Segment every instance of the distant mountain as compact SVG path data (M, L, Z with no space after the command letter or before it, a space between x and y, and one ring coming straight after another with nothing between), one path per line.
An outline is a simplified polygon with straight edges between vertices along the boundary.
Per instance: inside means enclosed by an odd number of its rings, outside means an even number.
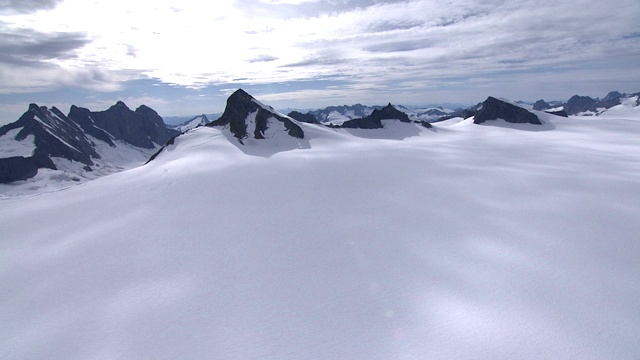
M533 104L533 109L541 111L546 110L551 108L551 105L542 99L540 99Z
M379 105L371 106L363 105L358 103L354 105L330 106L322 109L312 110L305 113L298 111L292 111L287 115L299 121L309 123L317 123L339 125L346 121L363 118L372 114L374 110L379 110L384 107ZM401 105L395 105L395 108L405 113L412 121L419 122L430 122L435 120L454 111L443 107L409 107Z
M87 109L72 106L67 116L55 107L49 108L35 104L30 104L28 109L17 121L0 127L0 139L3 145L0 149L0 183L6 183L33 178L43 168L73 173L65 178L80 181L80 177L88 176L92 178L115 171L130 160L140 161L141 153L143 157L149 156L148 152L163 144L178 132L167 129L161 117L152 109L143 105L134 111L130 110L124 103L118 102L106 111L92 112Z
M281 151L304 148L309 148L309 142L305 137L305 133L298 121L280 113L270 106L261 103L243 90L239 89L229 96L224 112L219 118L192 132L184 133L171 139L168 144L164 146L151 156L147 163L152 162L168 148L179 146L182 141L190 141L191 135L200 131L211 131L210 127L217 130L212 132L222 134L234 145L247 154L267 157Z
M316 118L319 123L339 125L345 121L359 118L363 118L371 114L374 110L382 108L384 106L368 106L357 103L359 104L352 105L332 106L308 112Z
M332 127L359 129L380 129L384 127L382 121L383 120L397 120L401 122L409 123L413 122L409 118L407 114L399 110L390 103L387 106L381 109L374 109L371 114L367 116L346 121L339 125L328 125Z
M199 126L203 126L209 123L210 121L206 115L202 114L194 117L186 121L179 125L170 126L170 128L174 129L182 133L197 127Z
M304 138L304 132L295 120L279 113L271 107L261 103L243 90L239 89L228 98L225 110L222 116L218 119L206 125L212 127L227 128L242 145L246 139L264 139L279 135L280 131L291 137L302 139Z
M449 114L439 117L431 122L438 122L455 118L461 118L466 119L471 117L475 115L478 110L482 107L482 102L475 105L465 109L458 109L449 113Z
M481 108L476 113L474 117L474 124L480 124L490 120L502 119L510 123L526 123L538 125L542 124L538 116L524 108L490 96L483 103Z
M177 135L177 132L167 128L162 119L154 110L144 105L140 106L134 111L130 110L122 101L118 101L115 105L104 111L96 112L91 112L90 115L93 120L94 124L107 132L117 140L122 140L130 144L135 146L149 149L154 148L154 144L159 145L163 145L173 136Z
M621 93L617 91L611 91L603 99L594 99L588 96L583 96L575 95L562 105L568 115L598 115L606 110L623 103L627 99L640 96L640 92L632 94Z
M309 113L303 113L294 110L294 111L289 112L288 116L298 121L306 123L319 123L319 122L313 114Z

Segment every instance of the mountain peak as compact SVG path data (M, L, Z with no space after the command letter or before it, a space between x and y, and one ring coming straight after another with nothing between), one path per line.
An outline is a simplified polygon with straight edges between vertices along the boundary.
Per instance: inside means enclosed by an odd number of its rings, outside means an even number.
M493 120L502 119L510 123L527 123L539 125L542 124L538 116L523 108L505 101L489 96L482 105L482 108L478 110L475 116L474 123L479 124L489 120Z
M262 104L249 94L241 89L239 89L227 98L227 104L224 112L220 118L208 124L207 126L228 126L232 134L236 138L243 144L243 139L264 139L274 134L268 134L270 127L283 125L288 135L300 139L304 138L304 133L301 127L293 120L276 112L273 108Z

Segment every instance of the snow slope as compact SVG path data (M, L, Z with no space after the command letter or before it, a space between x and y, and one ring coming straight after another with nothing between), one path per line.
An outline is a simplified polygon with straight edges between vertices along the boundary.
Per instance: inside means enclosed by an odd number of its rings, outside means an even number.
M56 191L68 188L84 182L125 170L140 166L146 162L153 153L157 151L157 148L147 149L133 146L121 140L112 140L117 147L113 147L89 135L85 135L94 143L94 148L100 155L101 159L92 159L94 165L91 172L85 171L84 164L58 157L50 157L56 166L57 170L42 168L38 169L37 175L29 179L0 185L0 199L4 198L36 195L46 191ZM10 144L23 144L27 150L30 141L33 146L33 135L21 142L14 141ZM3 150L9 149L5 146ZM0 146L4 146L1 141Z
M554 130L530 131L534 124L518 129L460 121L441 124L405 137L403 127L397 136L355 136L342 129L326 129L302 123L309 147L254 156L228 141L221 130L203 127L187 132L149 164L56 192L0 200L0 347L3 359L583 359L637 359L640 355L640 241L640 119L619 117L552 118Z

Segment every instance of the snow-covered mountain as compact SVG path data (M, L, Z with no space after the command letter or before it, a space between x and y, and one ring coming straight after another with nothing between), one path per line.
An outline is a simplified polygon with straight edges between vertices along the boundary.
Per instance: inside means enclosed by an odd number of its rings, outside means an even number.
M418 359L636 359L640 351L640 261L640 198L640 115L618 107L619 114L605 113L597 117L560 117L533 111L543 125L508 122L499 118L475 124L473 119L454 118L425 128L418 124L391 120L383 129L346 129L299 123L304 139L279 131L281 138L308 142L308 148L294 148L265 157L248 154L242 149L278 146L266 136L258 139L250 128L241 144L228 125L196 128L174 139L173 145L148 164L67 189L33 196L0 199L0 347L3 360L41 359L66 360L95 359L270 359L365 360ZM365 137L358 134L404 133L413 126L413 136ZM257 111L251 98L241 120ZM269 129L279 125L267 114ZM553 131L529 131L551 125Z
M80 182L86 179L92 179L144 163L150 154L176 133L166 128L160 116L153 110L143 105L134 111L130 110L124 103L119 102L107 110L99 112L92 112L87 109L72 106L67 116L55 107L49 108L31 104L28 109L16 122L0 127L0 183L24 182L18 184L14 183L14 190L25 186L31 188L50 185L57 183L62 186L69 181Z
M411 120L407 114L389 103L388 105L380 109L374 109L370 115L364 117L347 120L338 125L329 124L328 126L336 128L359 129L382 129L388 126L388 121L406 123L419 123L425 127L430 128L430 124L426 122L415 121Z
M326 108L302 112L300 111L292 111L287 115L297 120L309 123L320 123L328 125L340 125L346 121L355 119L364 118L372 114L374 110L380 110L385 106L368 106L359 104L353 105L331 106ZM431 122L455 111L444 107L410 107L402 105L395 105L396 109L406 114L412 121L419 122Z
M360 104L356 104L354 105L332 106L307 112L316 118L318 122L325 124L338 125L342 124L345 121L368 116L376 109L381 109L383 106L368 106Z
M543 100L539 100L532 106L536 110L556 110L561 107L568 115L585 115L589 116L598 115L613 107L624 103L627 106L639 106L640 102L636 99L640 98L640 93L628 94L615 91L611 91L602 99L596 98L596 99L586 96L574 95L566 102L559 104L556 102L549 104Z
M179 125L171 126L169 127L176 130L178 130L181 134L187 131L195 128L199 126L203 126L211 122L205 114L201 114L190 119L186 121Z

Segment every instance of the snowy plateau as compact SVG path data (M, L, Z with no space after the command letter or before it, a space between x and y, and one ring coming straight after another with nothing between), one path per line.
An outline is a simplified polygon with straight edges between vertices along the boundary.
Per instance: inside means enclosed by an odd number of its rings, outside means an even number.
M640 359L640 113L636 98L597 115L560 117L534 110L542 125L454 118L427 126L383 119L383 129L345 129L297 122L305 138L288 137L291 126L283 122L269 127L266 138L239 143L227 125L197 127L177 137L147 164L62 189L0 198L0 358L4 360L167 359L363 359L371 360L404 359L587 359ZM26 138L22 147L10 148L15 154L29 153L33 142ZM256 131L263 106L252 112L251 131Z

